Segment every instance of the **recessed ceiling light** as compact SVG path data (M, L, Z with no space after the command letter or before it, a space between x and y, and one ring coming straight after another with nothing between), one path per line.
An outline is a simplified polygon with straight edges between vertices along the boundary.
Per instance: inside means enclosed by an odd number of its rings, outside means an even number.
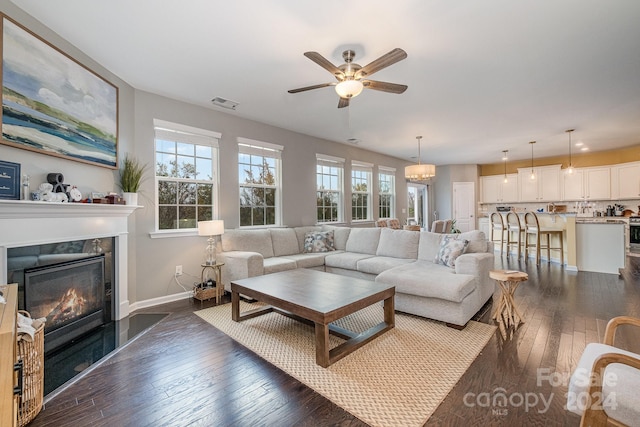
M580 141L579 141L575 143L575 146L580 147L584 145L584 143Z
M583 147L582 146L581 151L589 151L589 147Z

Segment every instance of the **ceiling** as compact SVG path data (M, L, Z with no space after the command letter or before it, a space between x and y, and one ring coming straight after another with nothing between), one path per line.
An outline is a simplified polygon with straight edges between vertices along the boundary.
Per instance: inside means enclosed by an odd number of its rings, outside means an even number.
M358 139L358 147L409 160L417 155L416 135L422 135L422 161L438 164L500 163L503 150L509 150L510 159L528 159L532 155L529 141L536 140L535 157L568 155L569 140L565 130L574 127L573 142L582 142L591 152L640 145L640 0L456 0L354 0L350 1L248 0L109 0L12 0L17 5L135 88L321 138L346 143L349 138ZM404 49L409 57L375 74L372 79L409 85L406 93L399 95L367 90L352 100L349 108L337 109L338 97L332 87L295 94L286 93L288 89L335 81L330 73L302 55L307 51L316 51L337 65L342 64L341 51L352 48L356 53L355 62L363 66L396 47ZM235 112L212 105L210 101L217 96L240 103Z

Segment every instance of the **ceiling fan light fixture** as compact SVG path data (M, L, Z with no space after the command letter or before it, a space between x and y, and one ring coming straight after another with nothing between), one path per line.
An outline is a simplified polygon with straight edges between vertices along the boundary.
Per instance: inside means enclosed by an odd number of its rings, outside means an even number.
M405 178L409 181L423 181L434 177L436 172L434 164L421 164L420 161L421 156L420 151L420 143L422 136L417 136L416 138L418 141L418 164L407 166L405 168Z
M336 85L335 89L338 95L342 98L352 98L358 96L362 91L364 87L363 83L358 80L349 79L341 82Z

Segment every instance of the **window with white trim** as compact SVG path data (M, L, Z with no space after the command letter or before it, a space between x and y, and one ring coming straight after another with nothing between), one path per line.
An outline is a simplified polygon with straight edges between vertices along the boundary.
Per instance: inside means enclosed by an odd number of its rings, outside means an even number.
M218 194L217 186L218 178L218 141L222 134L214 132L154 119L155 144L156 229L157 231L192 229L197 228L197 222L217 218Z
M317 188L316 192L317 198L317 222L322 223L343 222L343 187L344 159L326 155L316 154L317 163L316 170L316 174Z
M379 189L378 187L379 205L379 218L395 218L395 170L396 169L382 166L378 166L378 181Z
M371 182L372 174L372 164L356 161L352 161L352 221L357 221L372 220L372 208L371 210L372 194Z
M239 149L238 161L239 181L239 214L241 227L281 225L281 153L284 146L239 137L237 140Z

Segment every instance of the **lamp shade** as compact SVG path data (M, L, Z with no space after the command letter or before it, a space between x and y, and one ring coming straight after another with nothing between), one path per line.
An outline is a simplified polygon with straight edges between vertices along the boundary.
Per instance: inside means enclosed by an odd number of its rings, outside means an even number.
M425 180L435 176L435 165L431 164L413 164L415 165L405 166L405 178L409 180Z
M224 234L224 220L212 220L208 221L198 221L198 235L203 236L213 236L220 235Z
M362 92L363 88L363 83L357 80L344 80L336 85L335 88L336 91L341 98L351 98L357 96Z

